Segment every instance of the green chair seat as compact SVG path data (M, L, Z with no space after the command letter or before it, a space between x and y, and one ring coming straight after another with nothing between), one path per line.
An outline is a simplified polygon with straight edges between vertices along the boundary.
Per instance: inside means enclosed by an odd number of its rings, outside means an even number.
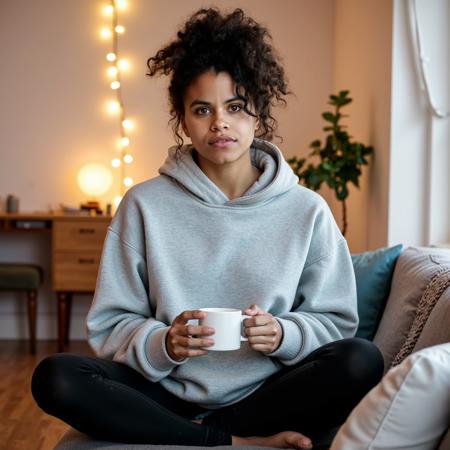
M43 276L42 270L39 266L30 264L6 264L2 263L0 266L0 290L27 290L32 289L37 290L41 283Z

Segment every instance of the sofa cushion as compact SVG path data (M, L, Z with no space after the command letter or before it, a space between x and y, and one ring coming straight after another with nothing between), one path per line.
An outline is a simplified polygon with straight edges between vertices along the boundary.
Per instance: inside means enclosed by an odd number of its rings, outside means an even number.
M442 294L433 309L414 347L413 352L414 352L427 347L443 343L450 342L450 287L448 287Z
M393 360L407 337L416 313L418 304L427 286L436 274L445 270L450 263L450 251L441 251L431 248L408 247L401 254L397 261L392 280L391 289L383 315L373 341L381 349L385 362L385 370L389 369Z
M368 393L354 409L334 439L330 450L388 449L435 450L450 424L450 343L424 349L411 355L385 375L379 384Z
M413 351L420 336L432 313L439 302L442 295L450 286L450 267L448 270L438 273L431 281L425 290L418 304L416 315L410 329L407 337L399 351L392 362L392 366L398 365L406 357ZM436 329L436 325L433 321L429 323ZM447 328L450 328L450 322L447 323ZM448 340L442 341L447 342Z
M389 293L395 264L402 250L403 246L401 244L388 248L381 248L374 251L351 255L355 274L357 291L359 324L356 336L367 339L372 340L381 318Z

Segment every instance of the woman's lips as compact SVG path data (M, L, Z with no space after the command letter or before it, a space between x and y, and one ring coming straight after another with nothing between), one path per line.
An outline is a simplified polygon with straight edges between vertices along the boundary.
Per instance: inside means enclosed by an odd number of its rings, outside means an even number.
M228 136L221 136L213 139L209 141L209 145L220 148L224 148L229 146L236 142L237 140Z

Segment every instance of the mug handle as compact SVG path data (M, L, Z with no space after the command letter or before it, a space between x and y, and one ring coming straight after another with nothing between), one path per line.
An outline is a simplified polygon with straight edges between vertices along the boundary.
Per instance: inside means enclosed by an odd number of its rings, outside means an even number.
M241 325L243 325L243 320L251 318L253 316L243 315L241 317ZM246 341L248 341L248 338L245 338L242 334L242 330L241 333L240 340L241 342Z

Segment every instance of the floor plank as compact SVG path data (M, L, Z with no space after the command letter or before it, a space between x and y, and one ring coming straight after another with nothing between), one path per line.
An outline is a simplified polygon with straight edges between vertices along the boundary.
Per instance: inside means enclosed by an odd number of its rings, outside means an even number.
M69 427L59 420L44 413L36 404L31 394L30 385L31 376L37 364L45 357L56 352L57 341L38 341L37 352L34 356L29 354L27 341L0 340L0 450L52 450L61 437ZM87 343L83 341L73 341L66 350L84 354L92 354Z

